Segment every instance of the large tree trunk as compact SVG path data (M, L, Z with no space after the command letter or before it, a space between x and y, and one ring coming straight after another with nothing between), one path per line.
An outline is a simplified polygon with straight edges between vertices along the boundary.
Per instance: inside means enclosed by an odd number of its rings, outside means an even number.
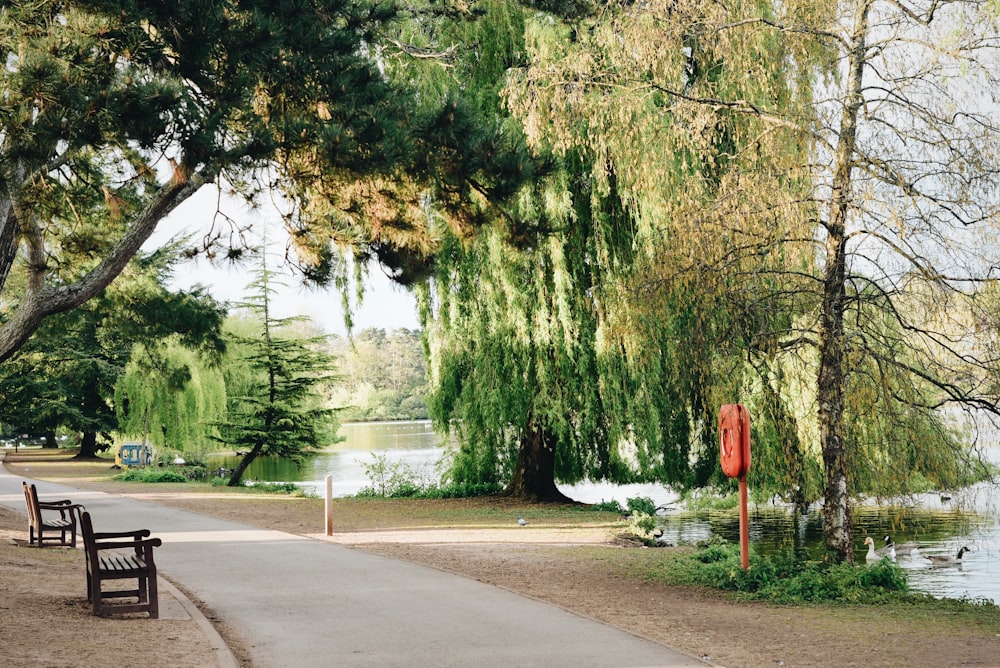
M522 437L519 447L518 458L513 476L503 495L531 502L573 502L558 490L554 480L555 456L555 443L551 435L543 428L535 425L533 421L529 421L529 426Z
M858 114L863 102L863 75L867 48L866 39L869 3L863 1L855 19L848 64L849 74L833 166L830 202L828 213L823 297L820 318L820 362L817 387L818 411L825 478L824 511L824 531L827 550L836 561L853 561L848 481L848 464L844 432L846 340L844 328L844 311L846 299L846 260L847 224L852 195L852 169L856 146Z
M45 440L44 438L43 448L49 448L53 449L58 448L58 443L56 439L56 435L54 430L47 430L45 434Z
M75 458L88 459L97 457L97 436L96 432L83 432L80 449Z

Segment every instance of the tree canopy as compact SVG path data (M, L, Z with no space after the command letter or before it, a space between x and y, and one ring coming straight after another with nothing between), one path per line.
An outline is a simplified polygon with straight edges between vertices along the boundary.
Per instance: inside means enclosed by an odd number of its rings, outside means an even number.
M539 178L521 192L516 220L534 221L535 242L517 245L513 235L486 233L478 242L446 245L425 300L438 418L471 430L470 410L479 415L490 435L466 438L463 447L487 449L481 461L513 477L513 454L494 445L518 438L526 419L541 423L539 401L594 453L616 449L639 470L678 484L704 484L714 457L714 410L735 399L751 405L760 455L751 482L803 504L823 497L828 548L837 559L850 559L850 496L904 493L922 481L946 486L963 480L970 450L961 411L995 411L995 356L981 335L990 332L997 205L997 126L994 116L998 46L996 7L983 2L804 2L697 2L614 3L519 15L506 3L491 3L479 25L503 15L510 31L500 40L483 28L470 69L503 62L504 71L469 87L492 95L491 81L505 81L493 113L521 131L532 153L555 160L562 178ZM579 426L586 387L606 424L592 434ZM573 361L572 379L539 372L559 368L562 354ZM556 437L539 439L557 453L571 452Z
M457 142L470 126L459 108L442 100L420 101L406 83L393 83L380 71L378 34L397 16L391 2L179 2L166 5L125 2L22 1L0 5L0 51L6 65L0 76L0 291L4 318L0 324L0 360L7 359L47 315L73 308L95 295L118 275L164 217L206 185L231 188L250 198L278 186L296 203L287 221L298 240L311 277L323 278L334 268L331 240L405 271L421 235L392 232L414 227L426 184L447 183L438 198L452 210L455 223L474 208L462 204L487 152ZM81 244L96 235L110 239L106 251L94 256L71 282L57 281L50 272L64 240L75 237ZM246 249L228 246L226 229L215 229L205 237L206 252L238 258ZM7 279L19 256L28 276L16 294ZM94 211L83 216L74 208L79 201ZM95 228L95 212L101 212L107 224Z
M595 152L595 184L612 183L625 194L646 253L631 285L652 298L623 311L623 342L658 351L664 326L683 308L697 307L699 332L725 334L712 343L740 350L758 378L722 358L697 357L704 370L726 371L727 396L756 404L776 421L757 433L781 434L790 455L801 445L822 459L825 526L829 550L840 559L851 558L849 496L885 490L865 474L902 455L913 473L948 479L950 467L928 466L931 452L962 456L950 407L993 410L993 355L960 322L987 322L997 215L997 129L994 109L998 53L996 7L982 2L859 2L660 2L609 4L604 11L565 22L562 37L547 29L524 68L509 79L508 102L534 144ZM632 328L636 314L652 315L651 328ZM945 316L944 303L956 306L954 320ZM678 300L687 290L700 294L695 300ZM897 474L896 490L907 487Z
M421 293L435 421L461 436L454 475L507 484L511 494L556 498L555 480L655 478L681 487L723 483L716 468L715 414L720 403L750 404L758 449L750 485L804 504L823 498L827 547L835 559L851 559L851 497L907 492L921 481L947 486L964 480L978 419L998 416L996 282L1000 179L998 3L973 0L530 2L294 3L176 3L170 7L43 1L3 3L0 42L8 65L0 77L0 360L8 358L45 315L80 305L119 273L162 217L204 185L225 182L252 200L265 188L279 187L291 202L286 219L306 278L347 286L373 261ZM73 264L72 278L55 270Z
M91 457L111 443L111 434L119 429L118 415L122 410L116 388L130 365L143 365L145 376L160 360L160 351L168 342L193 354L216 359L224 347L221 337L223 307L201 289L173 292L164 287L178 258L175 246L169 245L153 253L136 255L117 281L81 307L50 317L17 353L0 367L0 399L5 419L26 431L42 431L52 434L62 428L82 434L80 457ZM180 365L172 374L174 389L181 390L189 377L188 366ZM63 267L64 275L72 277L72 267Z

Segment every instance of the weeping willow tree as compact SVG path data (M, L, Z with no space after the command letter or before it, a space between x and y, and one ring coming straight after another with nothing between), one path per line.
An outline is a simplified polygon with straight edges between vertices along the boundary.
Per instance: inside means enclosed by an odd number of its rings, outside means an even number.
M796 484L803 497L817 493L813 476L820 462L827 547L836 559L851 559L850 497L865 492L905 491L915 477L955 481L965 453L946 408L995 410L996 398L986 381L995 365L991 351L956 320L942 317L941 304L957 304L972 322L989 321L981 295L991 276L998 168L996 105L996 5L982 2L898 2L871 0L840 2L654 2L604 4L596 14L566 22L562 39L537 39L526 66L512 78L507 97L534 145L593 153L597 189L613 179L634 213L639 262L618 293L621 305L647 294L639 308L607 307L619 323L608 328L630 359L645 364L645 351L665 349L657 314L675 312L679 295L699 294L685 305L696 307L717 354L699 360L711 398L741 399L774 420L756 431L771 441L761 460L776 469L753 474Z
M597 320L586 291L594 284L596 267L586 265L600 227L594 223L589 206L580 207L572 192L580 187L569 170L554 169L542 153L530 161L535 180L518 190L505 211L488 211L492 224L469 236L439 222L433 224L443 242L430 279L421 285L421 314L428 345L432 391L430 412L439 428L456 430L459 446L450 475L459 481L501 483L509 495L534 500L564 500L555 480L571 482L586 477L621 479L629 473L613 449L605 447L606 425L598 386L593 342ZM456 76L467 84L466 103L494 136L503 137L511 148L508 166L525 181L525 152L521 130L500 108L499 88L507 70L524 62L524 16L518 4L504 2L484 2L475 20L450 24L450 39L475 46L476 57L456 62ZM612 197L604 205L616 208Z
M437 271L427 288L425 316L436 393L432 411L441 424L455 423L462 443L456 474L507 482L509 492L536 498L554 496L554 479L660 480L684 487L702 486L714 478L713 413L721 396L735 396L749 382L742 352L751 341L777 338L775 330L790 318L775 302L764 315L753 311L765 302L775 269L799 259L776 252L761 273L757 251L792 231L784 223L784 208L793 206L798 179L758 155L760 142L782 143L786 136L771 137L725 114L705 125L691 125L695 115L646 85L597 74L615 70L617 53L594 46L626 37L622 50L648 52L626 12L590 15L574 10L566 24L540 14L526 20L511 4L495 3L493 17L506 28L490 30L490 14L478 23L479 60L505 66L503 72L483 70L479 90L493 91L486 82L507 81L502 95L537 156L554 155L555 174L522 191L506 225L465 244L458 238L437 257ZM724 201L739 187L759 189L754 230L718 226L727 212L705 212L706 201ZM697 60L689 45L678 76L722 78L721 64L702 74L687 69ZM530 221L537 242L525 244L515 221ZM490 47L523 55L521 62L490 56ZM802 478L801 456L796 450L792 469ZM759 166L768 168L758 183L749 183ZM769 89L755 91L764 96L780 89L780 79ZM538 476L532 485L524 485L525 470ZM651 56L640 66L666 67ZM509 35L525 35L525 44L511 44ZM791 420L779 402L785 433ZM775 47L764 44L756 57ZM507 41L489 40L497 32Z
M546 180L523 204L546 206L535 215L561 231L545 236L531 249L514 247L502 230L486 230L468 245L454 238L439 259L434 279L425 287L423 317L429 343L432 393L431 415L441 427L456 429L460 446L452 473L459 480L502 483L511 496L535 500L563 500L555 481L575 482L585 478L629 481L635 474L609 441L607 415L599 383L595 340L599 321L589 294L601 270L585 261L598 243L594 233L608 227L595 224L589 206L574 206L563 175Z
M712 149L724 160L723 144L742 140L737 137L696 137L687 143L663 140L670 119L664 96L629 97L610 84L594 94L573 82L573 70L589 63L581 34L621 34L616 22L572 11L574 24L557 24L548 17L522 13L515 4L482 3L489 8L464 37L476 46L477 58L460 71L485 113L525 134L539 160L547 160L552 170L518 193L515 203L487 230L468 240L441 230L447 240L423 293L433 388L432 414L440 425L457 429L461 446L453 473L459 478L507 484L507 493L534 499L560 498L554 480L661 480L685 487L704 485L713 475L715 454L708 425L718 361L728 353L716 352L718 337L740 317L719 295L690 281L640 293L636 287L643 282L665 283L652 273L670 248L669 261L696 266L708 243L654 224L677 198L685 202L684 215L696 215L698 195L685 192L708 176L718 182L728 170L704 152ZM505 94L514 118L500 108L498 82L509 82ZM554 79L543 84L533 77L541 71Z
M118 432L128 438L140 438L161 448L167 448L194 455L200 455L217 448L217 430L213 425L226 417L226 386L221 368L203 355L178 341L172 340L160 345L153 360L146 346L137 345L126 371L115 387L115 404L118 416Z

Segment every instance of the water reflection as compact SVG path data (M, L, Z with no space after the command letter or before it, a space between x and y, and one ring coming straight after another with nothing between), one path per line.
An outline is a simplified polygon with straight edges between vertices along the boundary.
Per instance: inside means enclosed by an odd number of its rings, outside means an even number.
M436 466L441 457L440 437L434 432L429 421L402 421L397 422L351 423L341 425L339 434L345 439L330 448L311 454L298 466L289 460L276 457L259 457L252 462L243 479L273 482L295 482L309 492L325 493L325 476L331 475L334 496L353 495L370 483L365 469L374 463L377 455L391 464L405 464L421 479L431 479L437 476ZM233 468L239 460L234 456L217 456L210 459L210 467Z
M955 495L951 502L943 504L937 495L921 498L906 507L863 507L856 510L852 518L856 545L855 557L858 563L864 563L866 550L863 539L870 535L880 548L883 544L883 536L889 534L897 545L912 542L918 546L918 555L897 557L897 563L907 571L912 589L934 595L974 599L985 598L1000 604L1000 526L995 509L997 486L985 483ZM820 559L823 555L823 522L819 510L801 516L790 509L775 507L751 508L749 517L751 549L761 555L791 551L806 559ZM675 544L696 542L719 536L734 542L739 540L738 511L670 512L661 518L665 539ZM925 557L933 555L954 556L963 545L970 548L957 566L935 567Z

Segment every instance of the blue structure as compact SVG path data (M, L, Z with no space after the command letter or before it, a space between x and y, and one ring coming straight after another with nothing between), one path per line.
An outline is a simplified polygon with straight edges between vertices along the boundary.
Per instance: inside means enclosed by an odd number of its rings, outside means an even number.
M116 458L116 462L119 466L128 467L138 467L150 465L152 458L151 448L145 444L139 443L125 443L120 446Z

